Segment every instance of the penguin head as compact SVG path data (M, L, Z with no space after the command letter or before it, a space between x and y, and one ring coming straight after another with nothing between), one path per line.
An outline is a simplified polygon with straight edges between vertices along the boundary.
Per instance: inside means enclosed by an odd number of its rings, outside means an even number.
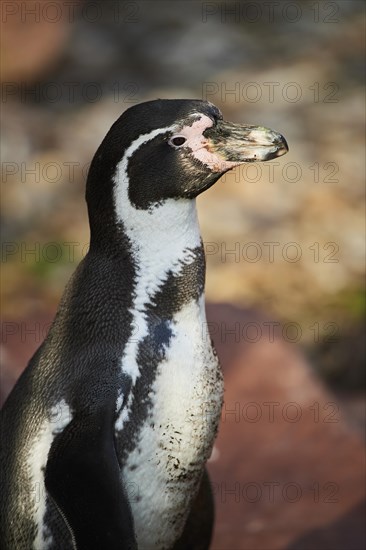
M224 121L220 110L209 102L200 100L155 100L133 106L124 112L111 128L97 151L91 164L87 184L87 198L89 210L102 207L110 190L114 195L117 189L122 188L132 206L136 209L148 210L168 200L192 199L210 187L227 171L242 163L268 160L287 153L288 148L285 139L275 131L262 127L235 124Z

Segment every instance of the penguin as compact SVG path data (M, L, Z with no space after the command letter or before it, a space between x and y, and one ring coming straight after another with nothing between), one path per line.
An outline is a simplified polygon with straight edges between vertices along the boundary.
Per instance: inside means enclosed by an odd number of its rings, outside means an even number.
M5 550L52 549L56 550L131 549L207 549L212 535L213 501L205 464L210 455L218 427L223 397L223 376L207 329L204 298L205 259L195 203L196 197L217 182L223 174L242 163L269 160L285 154L289 148L283 136L269 128L225 122L220 111L210 102L199 100L158 100L138 104L125 111L110 129L93 158L87 178L86 197L90 227L90 248L66 287L49 333L24 370L1 411L1 547Z

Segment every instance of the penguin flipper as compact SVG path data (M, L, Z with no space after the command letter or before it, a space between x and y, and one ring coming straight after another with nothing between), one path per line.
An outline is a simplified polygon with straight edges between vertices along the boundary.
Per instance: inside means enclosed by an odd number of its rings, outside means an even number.
M79 550L91 550L105 547L111 550L137 549L133 521L127 493L122 484L119 465L116 452L111 418L114 411L107 412L98 410L92 414L76 416L62 432L55 437L48 456L45 474L45 485L48 493L56 505L71 533L75 547Z

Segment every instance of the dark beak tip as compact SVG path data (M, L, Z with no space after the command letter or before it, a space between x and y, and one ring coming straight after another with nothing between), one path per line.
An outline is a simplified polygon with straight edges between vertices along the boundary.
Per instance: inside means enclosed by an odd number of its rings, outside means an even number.
M284 155L289 151L289 147L287 142L285 138L281 135L281 139L278 143L277 157L283 156Z
M282 145L285 150L285 152L288 152L289 151L289 147L287 142L285 138L282 135Z

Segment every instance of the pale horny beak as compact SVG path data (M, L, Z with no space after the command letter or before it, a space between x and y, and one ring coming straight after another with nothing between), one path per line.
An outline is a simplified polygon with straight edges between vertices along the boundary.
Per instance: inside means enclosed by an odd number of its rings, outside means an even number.
M247 162L265 161L270 160L283 155L287 153L289 149L285 138L280 134L268 128L250 125L241 125L219 120L216 125L209 128L204 132L204 136L208 139L207 150L221 158L226 163L236 165Z

